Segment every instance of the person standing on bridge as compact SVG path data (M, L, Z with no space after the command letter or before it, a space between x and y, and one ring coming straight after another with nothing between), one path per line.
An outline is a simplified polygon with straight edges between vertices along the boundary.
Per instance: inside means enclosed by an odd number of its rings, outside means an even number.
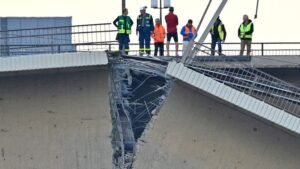
M241 40L241 45L240 56L243 56L244 50L246 45L247 47L247 56L250 56L251 50L252 37L254 30L254 26L252 22L249 18L248 15L244 15L243 18L243 22L240 26L238 30L238 35Z
M177 15L174 14L174 9L175 8L171 7L169 9L169 14L165 16L165 20L167 24L167 42L166 46L167 50L167 54L169 57L169 48L171 39L173 38L175 42L175 47L176 51L175 55L178 56L178 35L177 31L178 19Z
M152 38L154 39L155 45L155 49L154 56L157 56L158 50L159 48L160 52L160 56L163 56L164 54L164 41L166 34L165 28L164 27L161 23L160 19L156 18L158 19L155 20L156 24L154 28L154 31L152 33Z
M193 21L190 19L189 19L187 24L186 25L182 27L181 32L180 32L183 37L183 48L182 46L183 53L184 53L188 46L189 42L193 40L194 36L196 36L197 31L195 27L193 25Z
M150 44L151 38L151 33L154 29L153 16L147 13L146 12L146 6L140 8L140 14L137 19L137 25L136 30L137 36L139 33L139 43L140 49L139 49L141 57L143 55L146 50L147 55L149 56L151 52Z
M119 43L119 50L123 53L125 49L125 53L128 54L129 50L129 44L130 40L129 36L131 33L131 28L133 24L133 23L132 19L128 15L128 9L126 8L124 8L122 12L122 15L117 17L113 22L113 23L118 29L117 39Z
M211 51L211 55L214 56L215 54L216 43L217 45L218 43L218 52L220 56L222 53L222 42L224 42L226 38L227 33L224 25L220 19L219 17L218 17L211 29L210 31L212 38Z

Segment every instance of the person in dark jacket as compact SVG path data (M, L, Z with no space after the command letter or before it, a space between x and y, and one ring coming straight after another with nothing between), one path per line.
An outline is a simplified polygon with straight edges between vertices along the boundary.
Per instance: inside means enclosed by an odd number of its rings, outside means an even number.
M150 54L151 52L150 44L151 38L151 33L154 29L154 23L152 15L146 13L146 6L140 8L140 14L137 19L137 25L136 30L137 36L139 33L140 56L141 54L141 57L144 53L145 51L149 57Z
M129 50L129 44L130 40L129 36L131 33L131 28L133 24L133 23L132 19L128 16L128 9L126 8L124 8L122 12L122 15L117 17L113 22L114 25L118 28L118 32L116 40L118 40L119 44L119 49L122 53L125 49L125 53L128 54Z
M220 19L219 17L218 17L211 29L210 31L212 39L211 50L211 55L214 56L215 54L216 43L217 45L218 43L218 52L220 56L222 53L222 42L224 42L226 38L227 33L224 25Z
M244 52L245 46L247 46L247 56L250 56L251 51L252 37L254 30L254 26L252 20L249 19L248 15L244 15L243 18L243 22L240 26L238 30L238 35L241 40L241 45L240 56L243 56Z

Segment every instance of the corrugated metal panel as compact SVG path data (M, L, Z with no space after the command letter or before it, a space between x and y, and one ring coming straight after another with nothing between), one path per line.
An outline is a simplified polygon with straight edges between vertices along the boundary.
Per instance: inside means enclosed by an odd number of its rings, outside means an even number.
M217 97L227 101L256 115L260 117L270 121L278 125L296 133L300 135L300 120L299 118L266 103L243 93L239 91L214 80L211 78L203 75L186 67L181 63L172 62L168 64L167 74L168 74L191 85L209 93ZM214 89L217 87L219 89Z
M30 55L10 57L0 57L0 72L22 71L33 70L48 69L59 68L76 67L87 66L106 65L108 64L108 60L107 56L105 52L83 52L81 53L72 53L52 54L34 55Z

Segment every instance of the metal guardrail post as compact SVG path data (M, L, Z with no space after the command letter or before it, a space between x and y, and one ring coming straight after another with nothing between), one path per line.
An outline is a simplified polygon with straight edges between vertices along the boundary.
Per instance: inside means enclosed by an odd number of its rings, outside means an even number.
M109 44L109 51L111 51L111 44Z
M261 43L261 55L264 56L264 43Z

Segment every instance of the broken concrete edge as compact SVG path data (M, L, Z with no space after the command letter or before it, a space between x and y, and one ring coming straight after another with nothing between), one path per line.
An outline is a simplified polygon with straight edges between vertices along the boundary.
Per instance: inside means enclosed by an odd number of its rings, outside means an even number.
M112 104L114 104L112 100L113 100L113 91L115 90L114 87L116 87L112 84L114 83L112 79L113 77L113 72L111 66L111 64L109 69L112 71L109 71L110 73L108 77L109 79L108 78L109 94L108 92L110 107L111 121L112 125L111 136L110 134L111 141L111 145L113 150L112 163L115 169L117 164L117 161L114 159L116 158L115 156L116 152L120 151L119 148L122 148L123 150L122 144L117 144L113 142L115 135L115 130L117 130L120 134L121 130L122 129L117 128L115 122L116 124L115 120L117 115L114 112L114 108L113 110L114 105ZM123 152L122 153L123 155Z
M160 111L163 107L163 106L167 101L170 94L172 90L173 79L170 79L170 86L167 92L166 96L167 96L162 103L158 107L154 112L153 114L154 114L152 118L148 124L146 126L144 131L142 135L138 140L136 146L136 150L133 163L134 165L134 160L135 162L136 158L140 152L140 147L142 147L145 143L146 145L146 137L153 128L156 121L159 117L160 115ZM167 77L170 78L172 77ZM133 168L134 166L133 164Z
M129 62L120 60L120 58L111 59L110 67L111 71L109 79L110 83L109 96L110 96L111 112L113 128L111 135L112 148L114 149L113 162L116 168L126 168L131 169L135 159L138 151L139 146L141 146L144 139L148 132L153 126L154 121L157 119L160 109L164 104L171 90L172 78L166 74L166 67L162 68L161 69L161 65L156 65L152 63L143 64L139 69L138 65L141 63L136 60L136 64L133 60L129 60ZM142 77L147 76L153 78L159 75L164 81L162 86L156 86L158 91L162 90L164 91L162 95L155 96L155 98L161 100L158 105L156 102L154 109L148 110L151 115L150 119L145 122L146 124L143 128L141 135L136 138L133 145L133 152L126 152L125 148L128 148L128 133L122 133L129 129L135 134L135 129L131 126L130 128L122 129L123 125L120 125L120 120L118 121L119 113L122 114L116 106L121 104L124 106L123 104L127 105L129 100L126 101L127 98L116 98L119 100L125 99L126 102L122 102L114 101L116 95L119 97L123 97L121 93L119 93L122 85L121 79L117 80L117 82L121 82L120 84L115 82L115 78L121 75L120 71L126 74L126 80L131 79L141 73ZM134 117L130 117L128 124L133 125L135 122ZM121 107L125 114L125 112L132 116L131 112L127 112L127 107ZM130 70L139 74L132 74L128 72ZM128 82L129 88L134 87L131 83ZM153 92L141 94L143 97ZM127 136L127 137L123 139L124 136ZM140 86L138 84L138 89ZM147 103L145 102L145 103L147 107ZM130 121L133 120L132 123Z

